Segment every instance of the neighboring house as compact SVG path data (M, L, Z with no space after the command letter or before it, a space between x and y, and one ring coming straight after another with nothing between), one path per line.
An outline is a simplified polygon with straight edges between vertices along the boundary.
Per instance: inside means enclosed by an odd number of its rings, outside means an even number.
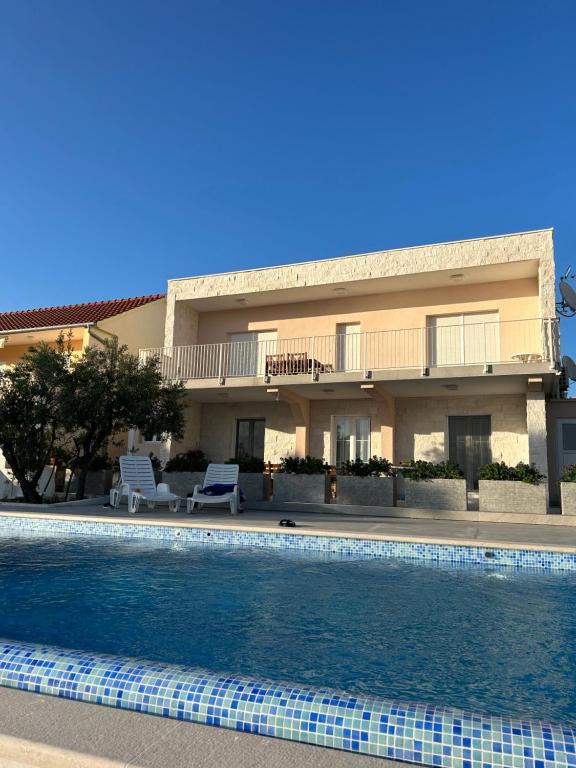
M61 333L70 341L74 354L80 355L90 346L96 345L107 339L115 337L135 355L142 346L162 343L166 306L165 294L138 297L0 313L0 366L16 363L31 346L44 342L53 345ZM2 482L1 472L7 467L0 451L0 486Z
M215 462L245 453L276 463L285 455L314 455L334 464L378 454L397 463L414 459L437 461L449 459L461 464L471 488L477 484L478 466L489 461L532 461L548 476L546 436L546 398L559 396L559 338L555 307L555 275L552 230L543 230L266 268L172 280L168 284L164 342L141 351L142 357L159 356L165 377L183 380L188 393L186 439L170 447L171 453L199 447Z

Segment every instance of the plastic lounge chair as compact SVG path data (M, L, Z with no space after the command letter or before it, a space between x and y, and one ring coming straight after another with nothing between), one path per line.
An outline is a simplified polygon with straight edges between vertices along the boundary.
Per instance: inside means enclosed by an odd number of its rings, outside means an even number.
M122 496L126 495L128 499L128 510L132 513L137 513L142 498L146 501L148 508L153 509L156 503L168 503L170 511L175 512L179 510L181 501L180 497L170 492L169 485L162 483L156 485L153 468L150 458L143 456L127 455L120 457L120 480L117 487L110 490L110 505L115 508L119 506Z
M196 504L218 504L229 503L231 514L237 514L240 508L240 494L238 485L239 465L229 464L209 464L205 476L203 486L196 485L193 494L187 500L187 511L190 515L194 510ZM221 484L232 485L234 490L223 494L210 496L202 493L202 489L206 489L214 485L223 485Z

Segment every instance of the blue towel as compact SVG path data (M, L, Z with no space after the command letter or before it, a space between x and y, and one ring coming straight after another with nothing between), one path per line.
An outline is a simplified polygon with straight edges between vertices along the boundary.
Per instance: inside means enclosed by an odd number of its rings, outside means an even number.
M220 496L233 492L234 488L234 484L217 483L200 489L200 493L207 496L211 496L215 497ZM240 501L243 502L245 501L245 496L240 488Z

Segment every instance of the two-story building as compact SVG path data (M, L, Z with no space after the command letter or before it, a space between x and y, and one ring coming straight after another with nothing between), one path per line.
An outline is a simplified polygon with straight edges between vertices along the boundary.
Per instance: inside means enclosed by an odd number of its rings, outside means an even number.
M381 455L397 463L415 458L436 461L449 459L462 465L470 487L475 486L478 466L492 460L533 462L547 475L545 398L559 394L559 343L555 305L555 277L552 230L542 230L250 270L171 280L168 285L164 345L140 351L143 356L159 356L165 377L183 380L188 391L186 439L170 447L171 453L200 447L213 462L251 454L275 463L287 455L314 455L336 465L349 458Z

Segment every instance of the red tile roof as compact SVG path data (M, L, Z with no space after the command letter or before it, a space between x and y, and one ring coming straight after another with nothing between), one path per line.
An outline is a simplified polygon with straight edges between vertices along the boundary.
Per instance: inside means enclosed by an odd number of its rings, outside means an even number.
M155 301L164 298L164 293L138 297L43 308L0 313L0 332L51 327L67 327L84 324L94 323Z

